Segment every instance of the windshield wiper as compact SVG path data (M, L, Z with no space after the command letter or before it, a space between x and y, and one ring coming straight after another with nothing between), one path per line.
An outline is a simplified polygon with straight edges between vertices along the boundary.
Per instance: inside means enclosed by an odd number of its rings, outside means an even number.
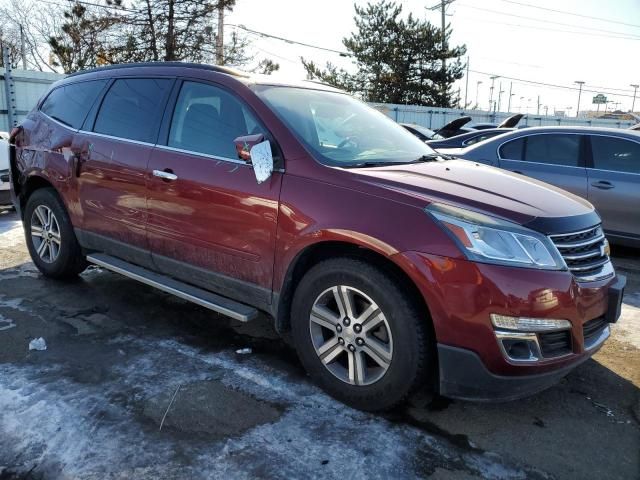
M383 166L393 166L411 164L427 162L433 161L437 161L443 159L447 160L451 158L445 155L435 153L431 154L426 154L421 156L414 160L405 161L401 162L385 161L368 161L351 165L346 168L361 168Z

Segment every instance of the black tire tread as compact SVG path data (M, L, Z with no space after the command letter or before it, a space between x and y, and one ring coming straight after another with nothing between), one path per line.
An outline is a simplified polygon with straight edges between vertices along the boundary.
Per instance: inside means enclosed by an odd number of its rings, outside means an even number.
M402 291L403 281L393 272L385 270L363 259L355 257L340 257L322 261L311 268L304 276L294 294L292 309L292 322L294 342L300 358L308 371L328 393L342 401L361 410L374 411L386 411L402 403L414 392L426 383L434 372L428 370L430 361L433 357L433 342L431 330L426 323L428 319L423 311L411 297ZM343 273L347 276L367 279L368 283L382 286L394 303L394 314L402 320L402 327L412 332L412 336L415 340L415 368L413 377L406 382L407 386L403 392L382 392L374 402L364 401L362 395L354 393L351 389L368 387L352 387L343 383L337 379L327 381L328 377L317 374L314 367L309 368L309 359L305 359L305 353L299 350L304 347L301 341L300 322L306 327L307 318L300 318L303 305L309 299L303 298L316 281L328 274L339 274Z
M57 279L68 279L73 278L86 269L88 264L76 237L69 215L60 197L55 189L50 187L45 187L34 191L28 198L25 206L23 223L25 232L25 238L29 252L34 263L44 276ZM49 264L42 262L35 251L29 234L30 230L30 221L33 210L39 205L45 205L52 209L59 224L62 241L62 246L58 257L55 262Z

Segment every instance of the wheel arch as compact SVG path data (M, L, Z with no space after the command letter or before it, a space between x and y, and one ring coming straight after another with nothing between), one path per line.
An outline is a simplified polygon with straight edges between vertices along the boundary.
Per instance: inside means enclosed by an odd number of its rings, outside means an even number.
M418 287L404 270L389 257L368 247L344 241L322 241L307 246L296 255L288 268L279 294L275 303L277 307L275 313L276 330L281 333L290 331L291 326L290 319L292 301L296 286L305 274L315 265L325 260L341 257L346 258L356 258L366 261L390 274L401 283L413 302L425 316L425 324L433 331L433 325L429 308Z
M47 188L51 188L62 198L60 194L51 181L45 177L37 174L32 174L25 179L21 184L18 197L19 199L21 215L22 216L29 197L38 189Z

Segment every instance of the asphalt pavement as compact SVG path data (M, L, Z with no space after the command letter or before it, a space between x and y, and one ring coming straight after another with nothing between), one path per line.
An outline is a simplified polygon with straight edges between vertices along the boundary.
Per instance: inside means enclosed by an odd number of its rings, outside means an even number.
M382 416L356 411L328 397L307 378L291 348L277 336L266 316L244 325L107 271L91 266L76 282L64 283L43 278L29 260L21 226L14 212L0 212L0 480L19 479L353 478L520 479L640 479L640 250L614 248L614 264L629 279L621 318L604 348L553 388L522 401L487 404L452 401L420 391L403 407ZM30 341L43 338L47 350L29 350Z

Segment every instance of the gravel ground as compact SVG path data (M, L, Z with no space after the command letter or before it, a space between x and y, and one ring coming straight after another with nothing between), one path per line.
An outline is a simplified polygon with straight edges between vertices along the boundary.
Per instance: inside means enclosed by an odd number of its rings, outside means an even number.
M30 261L15 213L0 213L0 479L318 478L557 479L640 479L640 262L637 250L614 249L616 269L629 277L622 317L604 348L555 387L524 401L496 404L478 404L448 400L419 391L406 406L384 416L357 412L326 396L307 379L294 353L278 338L266 317L244 325L93 266L72 284L43 279ZM28 351L29 341L42 336L48 349ZM248 347L252 353L236 353Z

